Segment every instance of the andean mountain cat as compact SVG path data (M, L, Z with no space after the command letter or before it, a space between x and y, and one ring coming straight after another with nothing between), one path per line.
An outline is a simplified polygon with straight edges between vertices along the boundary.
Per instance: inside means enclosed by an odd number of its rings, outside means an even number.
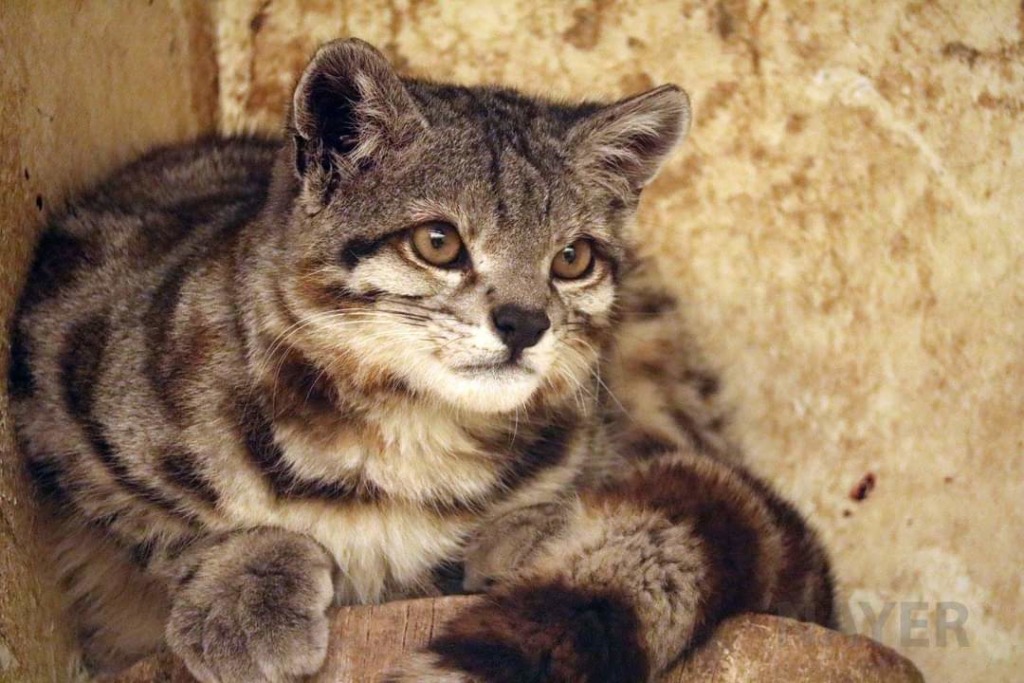
M465 87L401 78L373 47L354 39L322 46L301 76L281 139L218 139L156 151L121 171L52 220L40 243L13 334L11 386L19 437L36 483L59 518L57 567L92 671L111 672L166 643L204 681L281 681L316 672L324 660L331 606L437 593L457 574L468 590L488 590L493 599L463 615L392 676L395 681L646 681L668 668L730 613L754 609L830 623L832 586L825 554L797 512L739 465L723 438L714 379L697 366L670 299L657 288L653 271L635 258L630 227L641 191L689 128L687 95L671 84L615 103L562 104L495 87Z

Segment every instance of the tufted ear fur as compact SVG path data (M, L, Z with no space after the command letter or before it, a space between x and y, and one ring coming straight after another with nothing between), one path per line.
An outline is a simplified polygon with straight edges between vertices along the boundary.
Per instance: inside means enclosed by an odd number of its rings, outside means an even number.
M569 142L577 165L598 182L624 198L635 197L654 176L671 151L685 137L692 119L688 95L678 87L670 84L633 96L599 109L576 125L570 136Z
M301 77L294 93L290 125L295 145L295 169L309 186L323 188L333 180L354 174L377 162L388 153L403 148L427 126L426 121L395 71L380 52L366 42L352 38L330 42L319 48Z

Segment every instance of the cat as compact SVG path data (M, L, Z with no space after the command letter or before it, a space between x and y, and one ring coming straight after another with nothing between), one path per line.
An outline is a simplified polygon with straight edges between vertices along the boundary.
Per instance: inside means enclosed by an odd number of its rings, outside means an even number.
M631 224L641 192L689 129L690 109L686 94L671 84L613 103L560 104L498 87L463 87L400 77L375 48L355 38L322 45L298 80L282 138L217 138L151 152L69 206L44 230L13 327L10 384L18 437L39 496L55 517L55 566L91 672L111 673L167 645L200 681L284 681L315 673L325 660L332 607L461 590L489 592L489 600L467 611L389 674L394 681L642 681L653 680L709 634L724 616L760 610L832 625L832 578L822 546L794 508L742 467L725 436L715 377L702 369L654 266L637 258Z

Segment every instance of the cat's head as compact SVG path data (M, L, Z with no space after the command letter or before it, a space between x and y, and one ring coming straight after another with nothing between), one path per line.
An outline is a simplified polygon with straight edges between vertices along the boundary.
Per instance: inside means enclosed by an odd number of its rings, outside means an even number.
M578 390L592 372L613 320L617 286L627 263L627 229L641 191L689 127L687 95L671 84L613 104L560 105L499 88L468 88L401 79L377 50L360 40L327 43L316 54L297 85L287 127L291 137L289 216L282 248L286 265L283 284L306 352L330 373L388 381L467 411L506 412Z

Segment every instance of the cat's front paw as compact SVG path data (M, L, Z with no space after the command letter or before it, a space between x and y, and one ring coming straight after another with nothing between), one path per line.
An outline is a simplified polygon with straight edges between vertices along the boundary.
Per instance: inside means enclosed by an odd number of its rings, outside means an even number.
M411 655L383 680L392 683L511 683L521 681L540 683L642 683L649 678L650 668L639 621L633 608L626 599L610 591L587 590L555 582L545 584L498 588L487 600L464 611L450 621L441 636L432 640L425 650Z
M335 564L325 549L310 538L279 530L264 530L239 536L211 551L192 576L185 577L176 593L167 627L167 642L196 678L203 682L238 683L270 683L293 680L319 671L326 657L329 627L327 612L333 601Z

